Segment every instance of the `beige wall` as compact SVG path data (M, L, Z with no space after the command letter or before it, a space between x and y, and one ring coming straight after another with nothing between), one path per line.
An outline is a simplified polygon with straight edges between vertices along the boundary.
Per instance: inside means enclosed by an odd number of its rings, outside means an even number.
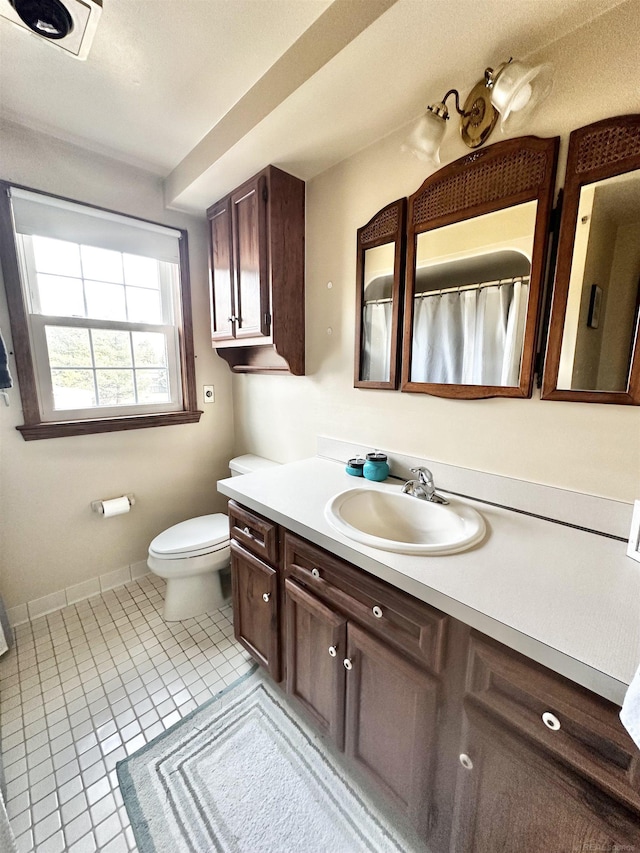
M25 442L14 426L23 423L18 387L10 392L11 407L0 406L0 591L7 606L13 606L145 559L149 540L168 525L198 514L223 510L225 502L216 494L216 480L227 475L227 461L234 454L230 371L210 348L205 220L164 211L161 180L153 175L7 123L0 132L1 178L149 219L188 229L194 323L198 401L202 404L202 384L215 384L216 404L205 406L201 423L106 434ZM130 514L105 520L90 512L90 501L119 495L134 492L137 502ZM10 334L4 291L0 286L0 326L9 346Z
M387 203L416 191L430 170L399 150L410 129L406 126L307 184L307 377L233 377L235 417L240 448L284 462L315 453L315 435L324 434L360 443L363 448L382 447L469 467L629 501L640 496L640 408L540 401L536 391L532 400L451 401L422 395L353 389L356 231ZM559 182L563 175L569 131L604 117L638 110L637 76L628 71L636 67L640 28L637 1L632 0L552 46L535 58L554 62L556 87L529 129L538 136L562 135ZM467 153L453 126L448 132L442 155L443 164ZM502 138L497 130L491 141Z
M429 173L425 166L399 151L409 128L402 129L312 181L307 187L307 377L233 376L209 346L205 222L163 210L161 182L155 176L30 131L5 125L0 132L1 178L189 229L198 392L203 384L216 384L216 404L206 407L200 424L25 443L14 427L22 422L18 390L11 391L11 408L0 407L0 591L9 607L144 559L149 540L164 527L195 514L222 509L224 503L215 493L215 480L226 474L227 459L235 452L254 452L283 462L314 454L316 434L324 434L462 465L626 500L640 496L640 409L525 400L452 401L419 395L353 389L356 231L381 207L416 190ZM636 0L632 0L540 55L556 64L556 88L529 130L541 136L562 135L560 177L570 129L610 115L638 110L636 76L627 71L636 67L639 30ZM134 492L138 502L130 514L105 521L90 513L90 500ZM468 153L451 128L443 152L443 164ZM9 338L4 291L0 287L0 327Z

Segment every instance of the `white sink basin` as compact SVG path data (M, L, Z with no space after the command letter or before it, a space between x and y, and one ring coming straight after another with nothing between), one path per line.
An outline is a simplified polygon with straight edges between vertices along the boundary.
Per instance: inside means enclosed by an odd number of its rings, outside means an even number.
M325 506L325 516L330 525L345 536L357 542L375 548L398 553L419 555L438 554L450 554L466 550L480 541L485 535L485 521L475 509L460 501L452 499L446 506L407 495L398 490L360 487L347 490L334 496Z

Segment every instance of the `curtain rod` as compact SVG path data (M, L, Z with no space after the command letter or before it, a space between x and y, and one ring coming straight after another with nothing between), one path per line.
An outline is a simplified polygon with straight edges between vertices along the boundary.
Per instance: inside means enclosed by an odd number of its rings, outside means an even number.
M423 291L415 294L414 299L437 295L442 295L446 293L459 292L473 290L479 290L487 287L509 285L518 282L529 284L530 276L514 276L514 277L451 287L434 290ZM392 302L392 297L387 297L374 300L365 300L365 305L383 304Z
M434 290L423 291L415 295L415 299L435 295L441 295L446 293L459 292L473 290L478 290L489 287L495 286L510 285L519 282L528 284L530 279L529 276L516 276L512 277L495 280L451 287Z

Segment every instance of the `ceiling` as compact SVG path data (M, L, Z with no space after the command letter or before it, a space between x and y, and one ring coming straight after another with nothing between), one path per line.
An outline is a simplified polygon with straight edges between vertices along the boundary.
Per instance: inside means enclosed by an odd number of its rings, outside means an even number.
M0 119L16 122L147 169L165 177L166 205L200 213L213 201L270 162L307 180L418 116L426 104L438 99L453 85L466 94L487 65L495 65L512 55L522 58L619 4L621 0L347 0L106 0L88 60L81 62L0 17Z

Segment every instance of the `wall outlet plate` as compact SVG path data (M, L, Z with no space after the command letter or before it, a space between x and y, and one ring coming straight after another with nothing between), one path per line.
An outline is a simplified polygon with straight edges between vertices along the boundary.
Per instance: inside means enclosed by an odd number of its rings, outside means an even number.
M635 500L627 549L627 555L640 563L640 500Z
M204 403L215 403L215 390L213 385L204 385L203 388L203 395Z

